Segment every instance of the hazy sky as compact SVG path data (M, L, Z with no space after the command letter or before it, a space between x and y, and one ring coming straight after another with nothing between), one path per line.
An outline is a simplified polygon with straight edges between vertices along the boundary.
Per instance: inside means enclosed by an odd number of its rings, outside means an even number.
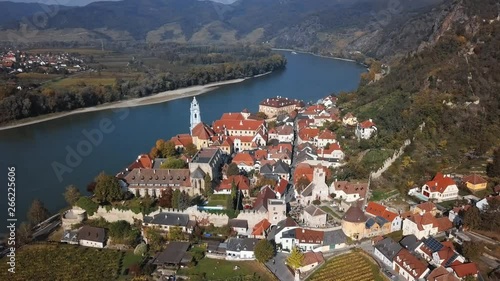
M68 6L84 6L90 3L94 2L103 1L103 0L0 0L1 1L21 2L28 3L32 3L34 2L48 4L58 4ZM224 3L231 3L237 1L235 0L209 0L212 1ZM121 1L119 0L104 0L106 1Z

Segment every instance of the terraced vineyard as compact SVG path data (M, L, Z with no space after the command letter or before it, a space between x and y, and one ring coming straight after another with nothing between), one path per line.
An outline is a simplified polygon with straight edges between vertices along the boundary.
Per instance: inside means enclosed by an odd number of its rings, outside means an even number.
M307 281L328 281L332 280L339 281L382 281L384 280L380 273L377 265L372 262L362 254L358 252L352 252L334 258L328 261L316 272Z

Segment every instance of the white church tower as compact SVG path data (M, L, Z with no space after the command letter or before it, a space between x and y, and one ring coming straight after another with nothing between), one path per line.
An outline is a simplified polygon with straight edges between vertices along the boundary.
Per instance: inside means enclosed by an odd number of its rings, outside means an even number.
M200 107L195 97L193 97L193 98L190 109L190 132L192 133L193 128L198 124L201 123Z

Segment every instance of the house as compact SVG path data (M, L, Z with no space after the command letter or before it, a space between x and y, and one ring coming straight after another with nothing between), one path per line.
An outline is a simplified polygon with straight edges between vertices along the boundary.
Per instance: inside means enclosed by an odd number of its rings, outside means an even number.
M63 243L65 243L77 245L79 244L79 241L78 237L79 231L77 230L64 230L63 235L61 241Z
M125 170L125 172L129 172L136 168L149 169L153 168L153 162L154 162L150 157L150 156L146 154L142 154L137 157L136 161L135 161L128 166Z
M93 226L83 225L78 232L78 241L81 246L91 247L98 248L103 248L106 244L107 239L106 234L106 232L104 228L92 227Z
M290 170L290 166L282 161L280 160L273 164L274 165L266 164L262 166L261 165L260 171L259 171L262 176L270 178L274 178L278 179L281 178L287 180L289 180Z
M393 261L396 256L403 247L398 243L393 240L392 238L388 237L378 242L374 245L374 253L375 257L379 259L384 264L389 268L393 268Z
M124 186L133 194L139 193L141 197L147 194L151 196L160 196L161 192L169 187L176 190L186 191L191 196L202 193L201 190L204 186L204 181L199 179L192 178L189 169L146 169L136 168L131 171L123 178L121 180Z
M257 238L264 239L266 238L271 226L271 223L265 218L264 218L254 226L251 233L251 237L253 238Z
M285 199L285 197L289 189L289 183L287 180L280 178L274 188L274 192L276 193L276 198L279 199Z
M456 276L462 280L468 276L470 276L477 277L479 273L478 267L475 263L471 262L472 263L456 263L451 265L451 267Z
M317 247L323 245L324 233L323 231L319 231L301 228L296 228L298 229L294 229L295 233L295 240L294 243L296 244L291 247L296 246L302 251L311 251Z
M233 163L237 164L238 168L247 172L249 172L255 169L255 161L254 156L247 152L241 152L236 154L234 158L232 159L232 163Z
M437 267L440 266L448 267L456 261L461 263L465 261L465 258L456 252L454 249L453 243L449 241L441 242L438 241L432 237L428 237L423 239L421 244L416 248L415 252L420 254L426 261Z
M275 225L280 221L286 218L286 203L284 199L268 199L267 210L268 208L267 214L267 218L271 224L271 225Z
M335 144L331 144L326 147L318 149L318 154L317 154L319 159L323 159L329 161L339 162L343 160L345 157L345 155L340 146L338 143L333 143Z
M237 219L230 219L228 222L228 226L239 235L247 235L248 233L248 222L247 220Z
M238 137L247 136L253 137L260 131L258 130L263 130L264 133L267 133L267 129L265 127L265 120L249 120L251 119L243 120L225 120L218 120L214 121L212 128L218 134L229 136L240 136Z
M276 226L272 227L272 228L268 235L267 239L269 240L273 240L277 243L275 244L280 244L282 243L281 239L284 232L298 228L300 226L290 217L286 217L286 218L278 222Z
M479 210L483 211L487 209L489 206L489 202L490 204L493 200L497 201L500 200L500 195L495 195L497 196L488 196L482 199L477 202L476 201L476 206Z
M250 195L250 181L247 176L241 175L233 175L221 181L220 185L215 190L214 194L231 194L233 184L240 190L245 197L249 197Z
M313 205L308 205L303 211L301 215L302 221L304 224L310 227L325 227L327 222L327 213L322 210L319 208Z
M437 173L435 177L434 177L432 181L428 181L422 188L422 196L428 200L430 199L434 199L439 202L457 199L459 190L454 180L448 175L444 175L441 173Z
M296 269L301 273L304 273L309 271L313 269L314 268L319 266L325 262L325 260L322 253L320 252L314 252L311 251L304 253L303 260L301 265L302 266Z
M456 207L455 207L451 210L449 212L448 218L452 224L456 226L464 224L463 223L463 219L464 213L472 206L470 205L462 205L464 206Z
M451 272L444 268L445 267L440 266L431 271L429 275L427 276L426 280L429 281L460 281L460 279L456 277L452 270Z
M317 146L320 148L324 148L329 144L333 144L337 143L336 136L336 134L328 129L326 129L320 133L317 138Z
M430 213L431 215L435 217L440 212L435 204L431 202L426 202L416 205L413 209L413 213L416 214Z
M365 213L370 216L375 217L381 217L391 223L391 227L390 231L392 232L396 231L401 230L402 226L402 218L396 213L389 210L384 206L375 202L369 202L366 207L365 209Z
M195 125L191 131L191 135L193 144L199 149L204 148L208 148L212 143L212 139L216 134L212 128L206 124L201 122L196 125Z
M470 191L475 192L482 190L486 190L488 181L486 180L482 177L476 174L471 174L473 175L469 175L462 178L462 181L467 187Z
M259 112L263 112L269 117L277 116L282 113L290 113L295 110L303 107L304 105L302 101L295 99L291 99L284 97L278 96L274 98L268 98L264 100L259 103Z
M169 140L175 144L175 148L179 151L183 151L188 145L193 144L193 140L191 135L189 134L178 134Z
M301 193L299 197L299 202L303 205L307 205L311 204L315 200L319 200L321 201L329 199L329 188L325 181L326 181L326 174L324 171L322 166L319 165L314 168L314 172L312 181Z
M294 184L297 184L297 181L301 178L305 178L310 182L314 181L313 180L314 174L314 170L319 166L313 166L309 164L305 163L300 163L296 165L293 178L294 178ZM322 166L322 169L325 173L327 178L331 175L331 171L325 166Z
M272 188L270 186L266 185L267 186L263 186L257 195L257 197L253 204L253 209L257 212L267 212L268 210L268 200L271 199L276 199L276 195Z
M364 213L358 205L352 205L346 212L342 218L341 223L341 227L346 236L350 237L351 239L358 240L364 238L365 229L365 225L367 218Z
M421 279L425 277L430 271L428 264L420 260L406 249L401 249L396 256L394 260L394 270L402 276L405 280L412 281L416 281Z
M144 216L143 226L148 227L156 227L164 231L168 231L172 227L180 227L183 232L191 233L195 223L189 219L189 215L185 214L177 213L162 212L152 216Z
M190 244L189 242L169 242L166 246L165 250L155 255L152 260L152 264L159 266L175 266L186 265L192 261L192 257L188 251Z
M272 160L277 161L281 160L282 161L286 164L291 166L292 151L287 149L280 148L279 150L273 150L269 149L269 153L267 157L268 160Z
M430 213L425 213L421 214L413 214L409 217L403 221L403 235L415 235L419 239L430 236L449 229L452 228L452 224L447 217L436 218Z
M350 112L349 112L342 118L342 122L344 125L351 126L355 126L358 122L357 123L357 118Z
M345 181L334 181L330 188L330 193L335 193L335 199L339 199L349 203L358 201L363 200L366 196L368 185L367 183L353 183Z
M370 119L363 122L357 124L357 126L355 130L355 135L360 139L370 139L377 131L377 127L376 129L375 123L373 123L372 119Z
M229 238L227 241L226 255L226 259L231 260L254 260L255 258L254 250L257 243L258 243L259 239L251 238Z
M411 252L415 251L420 245L422 243L420 240L419 241L415 235L408 235L404 237L399 242L399 243L401 246Z
M288 125L283 125L269 130L268 135L268 139L275 139L279 141L280 142L288 143L292 143L294 140L294 130L292 126Z
M365 228L364 232L363 237L373 237L383 235L385 235L391 232L391 224L389 221L382 217L378 216L374 217L369 217L365 223Z
M202 148L194 156L189 164L189 169L192 174L199 167L204 173L209 174L212 180L217 181L223 177L220 173L221 168L225 160L225 158L222 152L219 148Z
M298 132L297 144L310 143L314 145L318 145L318 137L321 131L317 128L313 128L305 127L306 128L301 128Z

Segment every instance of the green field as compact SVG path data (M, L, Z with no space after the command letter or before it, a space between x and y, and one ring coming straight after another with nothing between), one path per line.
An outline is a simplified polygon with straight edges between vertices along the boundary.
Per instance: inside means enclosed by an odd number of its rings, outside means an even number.
M20 249L16 253L16 273L11 275L8 271L7 257L2 258L0 266L0 280L19 281L35 280L40 281L44 280L51 281L57 280L61 281L88 280L114 280L119 277L120 267L120 259L122 258L123 252L112 250L88 248L74 245L54 244L37 244L35 245L28 245Z
M261 264L256 261L230 261L204 258L194 267L180 269L177 275L184 275L189 276L191 281L198 280L210 280L214 281L233 280L260 280L264 281L271 280L276 280L276 278ZM239 267L235 271L235 266Z
M215 195L211 195L208 203L207 206L216 206L220 205L222 206L226 206L227 199L229 195L213 194Z

